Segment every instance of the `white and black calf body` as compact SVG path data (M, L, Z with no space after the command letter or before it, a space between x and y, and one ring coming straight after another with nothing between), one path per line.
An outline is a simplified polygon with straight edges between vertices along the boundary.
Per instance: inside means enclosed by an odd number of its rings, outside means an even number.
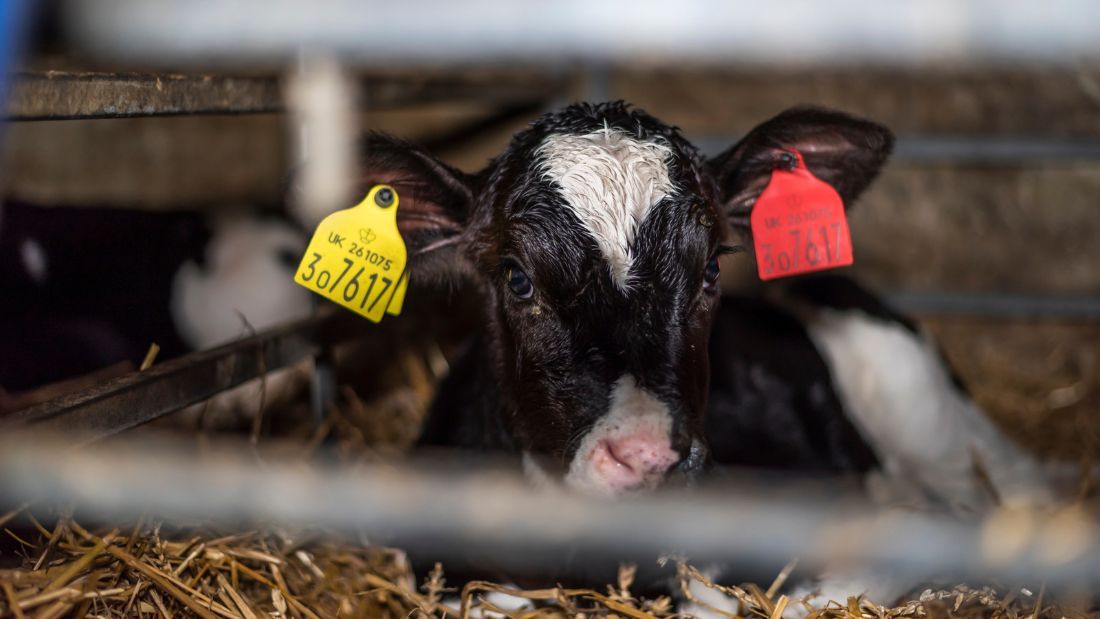
M958 513L982 513L999 501L1040 501L1049 499L1047 483L1037 460L1017 448L973 402L938 350L917 325L850 279L836 274L800 277L765 290L769 299L733 299L734 313L717 321L711 343L713 372L708 435L716 460L742 465L866 473L869 489L882 501L902 500L946 507Z

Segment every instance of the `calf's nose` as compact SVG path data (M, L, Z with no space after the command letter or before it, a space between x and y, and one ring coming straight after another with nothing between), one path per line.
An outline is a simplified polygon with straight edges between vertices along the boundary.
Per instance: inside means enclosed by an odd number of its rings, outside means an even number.
M606 439L599 444L593 455L592 466L596 475L607 489L615 493L644 488L652 488L659 483L667 471L681 460L680 454L672 448L667 435L651 434L645 433Z

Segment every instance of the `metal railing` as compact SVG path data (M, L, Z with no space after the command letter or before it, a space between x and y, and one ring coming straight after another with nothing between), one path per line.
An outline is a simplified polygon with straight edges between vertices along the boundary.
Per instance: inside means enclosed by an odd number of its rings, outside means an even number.
M76 505L81 520L114 523L143 514L170 522L208 522L240 526L267 525L323 529L350 534L366 533L373 542L390 544L439 560L470 558L471 554L502 569L552 565L568 556L576 564L603 559L650 564L663 554L680 554L701 565L711 562L736 562L737 566L775 569L793 558L810 568L831 564L888 572L903 577L962 577L1046 580L1049 584L1100 585L1100 544L1094 525L1078 509L1004 512L983 521L966 521L933 512L875 509L861 498L829 486L788 485L748 480L690 491L661 493L615 501L590 500L553 489L535 490L520 477L501 470L466 466L315 468L279 461L257 463L251 449L229 445L195 459L163 443L77 451L39 438L33 443L7 440L0 444L0 496L9 501L44 505Z

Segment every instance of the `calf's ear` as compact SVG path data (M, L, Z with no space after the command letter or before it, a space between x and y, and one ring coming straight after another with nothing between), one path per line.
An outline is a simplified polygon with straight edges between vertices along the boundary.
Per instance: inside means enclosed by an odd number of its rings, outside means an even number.
M790 152L798 150L812 174L836 188L847 209L876 176L893 149L894 135L884 126L840 112L823 108L802 106L789 109L753 129L740 141L721 154L706 161L707 170L716 183L720 202L734 231L748 239L750 215L756 200L767 185L775 168L791 165Z
M361 141L357 185L358 195L365 195L375 184L393 185L399 196L397 219L398 228L406 244L412 281L446 283L469 273L470 266L463 255L462 246L465 242L465 233L474 205L475 178L444 163L420 147L385 134L372 133Z

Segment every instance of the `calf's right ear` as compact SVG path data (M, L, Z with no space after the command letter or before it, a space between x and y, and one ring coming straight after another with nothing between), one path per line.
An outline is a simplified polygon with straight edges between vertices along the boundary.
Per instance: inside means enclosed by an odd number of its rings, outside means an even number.
M411 278L418 282L444 283L470 273L471 266L463 255L467 226L474 207L474 178L440 161L421 147L384 134L372 133L361 141L357 187L358 195L365 195L375 184L393 185L399 196L397 219L398 228L406 244Z

